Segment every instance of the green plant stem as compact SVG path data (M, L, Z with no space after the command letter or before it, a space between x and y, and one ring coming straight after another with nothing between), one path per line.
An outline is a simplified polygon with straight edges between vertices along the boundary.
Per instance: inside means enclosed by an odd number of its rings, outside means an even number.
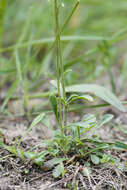
M79 0L78 0L75 5L72 9L70 13L65 20L65 21L62 26L60 31L60 35L61 35L64 29L68 23L72 16L79 4ZM54 46L56 42L56 38L53 43L49 49L48 50L47 55L48 55L50 51L51 51Z
M57 62L57 81L58 97L59 97L58 100L59 117L59 124L62 134L63 132L63 125L62 118L63 120L62 115L62 109L61 94L61 88L60 90L61 86L60 87L61 83L61 66L62 68L61 59L62 61L61 56L61 52L60 41L60 37L59 22L59 11L57 3L57 0L54 0L54 9L55 15L56 31L56 46Z
M72 16L77 8L79 4L79 0L78 0L72 9L72 10L69 15L65 20L64 24L62 26L60 34L61 33L62 33L64 29L70 20Z
M81 136L80 131L80 127L78 125L77 129L78 133L78 138L80 139Z

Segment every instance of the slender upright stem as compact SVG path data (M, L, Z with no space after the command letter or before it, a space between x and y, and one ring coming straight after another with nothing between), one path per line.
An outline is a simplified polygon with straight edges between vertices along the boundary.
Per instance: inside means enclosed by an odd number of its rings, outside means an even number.
M63 132L63 114L62 109L61 94L61 85L62 83L63 98L65 98L66 97L65 92L64 81L63 66L62 59L61 50L60 35L59 20L59 10L57 0L54 0L54 7L55 15L56 31L56 46L57 62L57 82L58 94L59 98L58 101L59 117L59 123L62 134Z

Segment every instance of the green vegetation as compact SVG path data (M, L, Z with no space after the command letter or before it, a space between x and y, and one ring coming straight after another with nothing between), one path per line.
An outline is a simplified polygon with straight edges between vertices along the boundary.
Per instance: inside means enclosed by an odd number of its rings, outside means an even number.
M95 134L95 130L101 127L112 119L113 115L109 113L102 115L98 118L98 114L88 113L84 113L85 108L92 108L112 106L122 112L126 112L124 106L127 102L122 103L116 96L120 94L122 88L124 92L124 85L118 90L116 79L113 72L114 67L118 68L122 82L126 80L126 74L127 62L125 55L126 46L122 45L126 39L127 35L126 18L125 20L127 1L123 0L120 4L118 0L103 1L97 0L81 0L81 2L72 0L28 1L13 0L13 1L0 0L0 51L1 55L0 68L1 89L7 86L7 92L0 107L1 116L11 116L13 115L8 108L9 101L17 100L21 100L22 109L18 116L26 116L28 120L33 120L26 133L20 140L16 139L13 146L6 145L2 132L0 130L0 146L6 149L14 155L19 157L23 160L27 158L32 159L34 163L44 168L49 161L50 169L54 168L53 173L54 178L65 175L66 171L64 166L77 159L79 160L89 158L93 164L109 163L119 165L119 161L111 155L104 152L104 150L127 150L127 144L120 142L104 142ZM38 153L35 147L28 151L24 151L20 146L24 138L39 122L43 123L51 131L53 135L52 139L46 139L41 141L39 145L42 151ZM103 75L107 75L109 80L110 90L106 89L107 81L98 85L92 82ZM83 110L78 121L73 122L68 120L70 111L79 112ZM46 103L29 108L30 99L44 99ZM57 129L53 129L49 119L49 114L55 114ZM106 103L98 103L97 97ZM123 58L121 63L119 57ZM43 87L46 83L47 88Z

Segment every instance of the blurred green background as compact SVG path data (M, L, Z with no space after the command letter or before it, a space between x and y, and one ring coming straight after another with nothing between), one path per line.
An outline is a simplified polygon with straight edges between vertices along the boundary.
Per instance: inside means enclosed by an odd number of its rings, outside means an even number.
M120 0L81 0L78 7L65 28L62 34L62 52L65 71L69 70L66 75L66 85L78 83L98 83L107 86L117 94L123 92L126 85L127 73L126 75L127 67L126 45L127 31L126 21L127 15L127 0L118 1ZM7 88L6 94L4 98L4 102L2 106L2 111L14 92L20 96L24 95L26 102L30 93L35 94L39 92L47 92L50 88L49 81L55 78L55 52L54 48L51 48L55 34L55 26L54 17L53 0L21 0L0 0L0 29L0 40L1 38L0 49L1 54L0 63L0 89ZM61 27L77 1L76 0L65 0L59 1L60 5L60 25ZM17 89L21 89L18 92Z

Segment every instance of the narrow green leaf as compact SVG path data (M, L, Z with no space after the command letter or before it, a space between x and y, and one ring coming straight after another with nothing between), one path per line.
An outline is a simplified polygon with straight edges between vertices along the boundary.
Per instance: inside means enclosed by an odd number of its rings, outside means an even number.
M46 114L41 121L47 128L51 129L50 124L50 120L48 116L47 118Z
M127 150L127 144L126 144L122 142L117 141L117 142L114 143L114 147L116 147L118 149L123 149Z
M79 4L79 0L75 3L75 4L71 11L70 10L69 14L65 20L61 28L60 34L61 33L64 31L64 30L66 26L70 20L73 14L77 8Z
M16 63L17 75L20 82L24 81L23 80L22 71L21 67L21 63L18 52L19 51L15 50L15 55Z
M66 87L66 92L72 92L85 93L89 93L87 92L95 94L96 96L102 99L118 109L119 110L125 112L125 110L122 104L116 96L106 88L103 87L98 85L92 84L81 84L77 85L73 85L68 87Z
M68 98L67 103L68 104L72 103L74 101L83 99L82 100L93 102L91 101L93 101L93 97L87 94L85 95L79 96L81 95L74 94L72 95Z
M45 113L42 113L36 117L31 124L27 131L28 132L30 132L33 128L34 127L40 122L42 121L45 116Z
M100 123L98 123L96 128L98 128L102 126L108 122L113 118L113 115L111 114L105 114L99 122Z
M23 139L33 128L34 127L40 122L42 121L45 116L45 113L42 113L36 117L33 121L30 126L27 130L24 135L20 140L18 144L18 148L19 147Z
M13 94L19 83L17 82L19 81L15 81L15 83L14 81L10 88L6 97L0 109L0 113L1 111L2 113L5 108L9 100Z
M70 69L68 69L64 71L64 77L65 77L71 72L73 71Z
M59 120L58 116L58 112L57 99L55 95L56 94L52 94L49 96L49 100L53 111L56 117L57 121Z

